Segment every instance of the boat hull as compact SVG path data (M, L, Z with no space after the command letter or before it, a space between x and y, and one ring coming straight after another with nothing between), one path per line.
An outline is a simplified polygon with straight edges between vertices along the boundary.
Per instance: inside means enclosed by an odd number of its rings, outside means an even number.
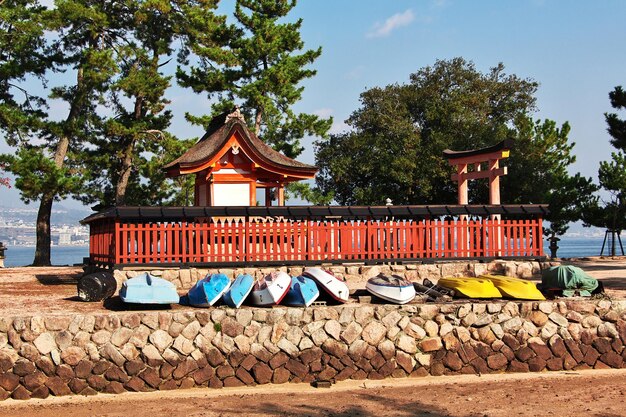
M447 288L453 289L455 292L455 296L459 296L467 298L501 298L502 294L500 292L491 281L483 278L465 277L448 277L439 279L437 285Z
M480 277L491 281L504 297L517 299L530 300L545 300L543 294L539 291L534 283L530 281L511 277L495 275L481 275Z
M290 288L283 300L283 304L288 305L309 307L319 296L319 290L315 282L310 278L303 276L296 277L292 277Z
M379 275L368 280L366 284L366 290L375 296L387 301L398 304L405 304L413 300L417 294L412 283L400 277L388 277L383 275Z
M303 273L303 275L312 279L328 294L335 300L342 303L348 302L349 296L349 289L345 282L344 282L320 268L307 268Z
M239 308L250 294L254 285L254 281L253 277L247 274L242 274L237 277L231 286L229 290L224 293L223 298L224 302L228 305L235 308Z
M200 280L189 290L188 294L189 304L196 307L209 307L216 303L230 287L232 281L224 274L211 274Z
M120 297L125 303L140 304L174 304L179 303L180 299L176 291L175 285L164 279L152 276L147 273L145 273L130 279L123 283L120 293Z
M277 273L272 273L265 277L263 281L258 281L255 285L251 293L250 298L253 305L260 306L269 306L279 304L286 295L289 290L291 283L291 277L282 271Z
M366 283L366 289L373 295L387 301L398 304L405 304L413 300L416 295L414 286L392 287Z

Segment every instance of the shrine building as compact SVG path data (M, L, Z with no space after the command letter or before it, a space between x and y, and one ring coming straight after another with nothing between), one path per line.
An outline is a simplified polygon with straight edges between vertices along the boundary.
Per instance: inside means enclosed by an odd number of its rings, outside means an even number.
M169 177L191 174L195 174L195 185L194 206L257 206L257 189L265 189L265 206L271 206L274 199L278 206L284 206L284 186L292 182L314 178L317 168L294 160L274 150L259 139L247 126L238 108L231 113L224 113L212 119L204 136L184 154L163 168Z

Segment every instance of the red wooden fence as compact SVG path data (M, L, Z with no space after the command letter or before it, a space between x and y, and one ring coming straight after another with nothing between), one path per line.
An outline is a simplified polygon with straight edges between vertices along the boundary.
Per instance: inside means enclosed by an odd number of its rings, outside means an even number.
M197 220L161 221L132 221L110 218L90 223L90 258L92 263L112 265L139 264L241 264L329 262L368 262L481 258L534 258L543 256L542 241L542 219L537 217L523 220L460 219L446 220L413 219L393 220L324 220L290 219L263 221L248 217L232 217Z

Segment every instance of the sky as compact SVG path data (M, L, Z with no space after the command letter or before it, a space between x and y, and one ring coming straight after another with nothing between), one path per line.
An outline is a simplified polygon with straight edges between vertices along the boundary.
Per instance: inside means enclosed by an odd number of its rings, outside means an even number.
M622 23L626 12L626 1L530 0L523 1L457 0L397 0L391 1L369 0L300 0L290 15L291 19L303 18L302 35L306 48L322 47L322 56L311 66L318 71L316 77L304 81L304 95L295 110L334 118L332 132L337 133L346 129L345 119L359 107L359 95L368 88L408 82L410 74L441 59L461 57L474 62L478 70L485 72L502 61L507 72L539 82L536 118L555 120L559 124L569 122L571 126L570 139L575 143L574 152L577 159L571 170L596 178L599 161L610 159L612 153L603 113L612 111L607 94L617 85L626 85L626 26ZM175 117L170 131L183 138L202 136L202 129L188 124L184 118L184 113L204 114L209 112L210 103L205 96L173 86L168 92ZM304 138L305 152L297 159L307 163L314 163L313 138ZM14 188L6 193L0 205L20 206L19 195ZM223 13L233 9L231 0L220 6ZM0 140L0 153L11 150ZM63 115L62 105L56 110Z

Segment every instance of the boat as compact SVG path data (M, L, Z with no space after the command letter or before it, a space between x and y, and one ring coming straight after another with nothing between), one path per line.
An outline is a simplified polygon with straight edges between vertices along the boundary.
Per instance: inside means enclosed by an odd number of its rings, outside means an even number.
M415 288L411 282L397 275L388 276L383 274L377 276L369 279L366 284L366 290L375 296L387 301L398 304L405 304L413 300L416 296Z
M342 303L348 302L349 297L349 290L347 284L342 280L336 277L331 273L320 268L315 267L305 268L303 275L313 279L321 288L335 300Z
M180 299L174 284L164 279L152 276L148 273L144 273L124 282L119 294L121 299L126 303L149 304L166 304L179 303Z
M223 296L223 301L228 305L235 308L239 308L243 303L250 293L254 285L254 280L252 276L248 274L239 274L232 284L229 290L226 291Z
M196 282L193 287L189 290L188 295L189 304L196 307L209 307L216 303L230 287L231 281L225 274L220 273L216 274L208 274L202 279Z
M490 280L503 296L509 298L529 300L545 300L544 295L539 291L534 283L530 281L518 278L498 275L482 275L479 277Z
M255 283L251 293L251 300L253 305L260 306L269 306L279 304L286 295L289 290L291 283L291 278L287 273L280 271L276 271L269 274Z
M454 290L455 296L470 298L500 298L503 296L498 289L494 286L493 282L485 278L467 277L446 277L444 278L440 278L437 285Z
M294 306L302 306L309 307L319 296L319 290L315 282L310 278L301 275L296 277L291 277L291 283L289 291L283 300L283 304Z

